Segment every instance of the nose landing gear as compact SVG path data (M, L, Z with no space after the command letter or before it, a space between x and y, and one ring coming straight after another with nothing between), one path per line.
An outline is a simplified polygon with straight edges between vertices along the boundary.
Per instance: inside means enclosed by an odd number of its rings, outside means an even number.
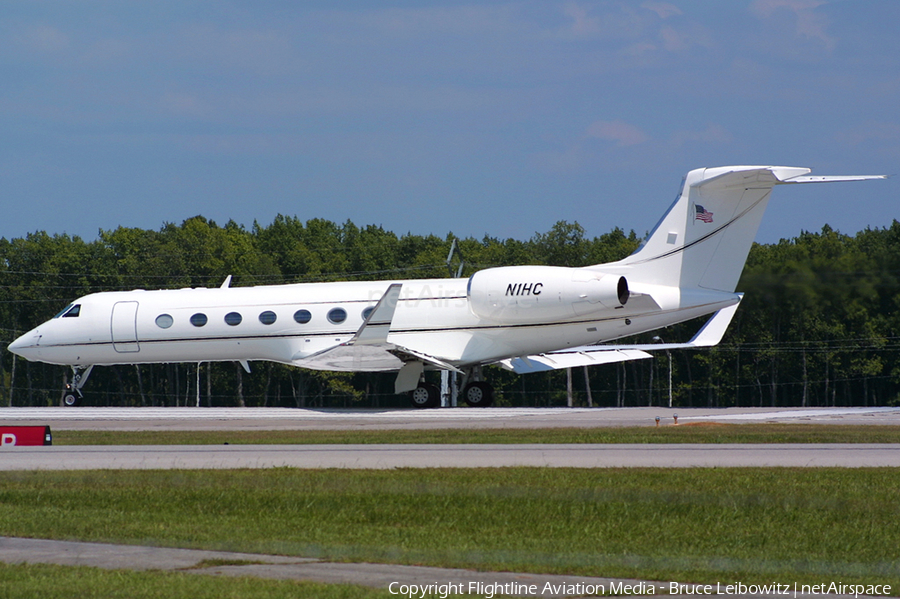
M62 402L65 407L74 407L78 405L83 397L81 390L87 381L93 368L93 365L85 366L73 366L72 367L73 374L71 383L66 383L63 394Z

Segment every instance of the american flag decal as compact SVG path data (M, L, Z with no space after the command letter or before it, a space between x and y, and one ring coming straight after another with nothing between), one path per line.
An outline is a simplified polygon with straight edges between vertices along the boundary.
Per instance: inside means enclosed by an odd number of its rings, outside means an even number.
M705 223L713 223L713 213L706 211L703 206L695 204L695 208L696 212L695 220L699 220Z

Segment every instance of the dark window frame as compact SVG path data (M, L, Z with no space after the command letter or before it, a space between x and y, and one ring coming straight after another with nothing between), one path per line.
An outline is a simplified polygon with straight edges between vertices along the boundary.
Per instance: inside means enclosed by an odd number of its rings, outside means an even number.
M327 317L328 321L333 324L342 324L347 320L348 316L347 312L344 308L340 307L335 307L328 311Z

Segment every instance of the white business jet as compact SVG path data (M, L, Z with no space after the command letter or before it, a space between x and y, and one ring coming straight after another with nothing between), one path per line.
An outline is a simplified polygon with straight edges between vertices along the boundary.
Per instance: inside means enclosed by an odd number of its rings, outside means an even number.
M297 284L230 288L230 277L218 288L95 293L78 299L50 320L16 339L8 350L30 360L72 366L74 376L63 402L75 406L92 368L97 365L226 361L238 362L249 372L249 361L266 360L318 370L375 372L396 370L395 392L408 393L416 407L436 407L439 403L439 388L423 381L425 369L455 371L464 374L463 399L471 406L489 406L493 400L493 389L482 377L482 366L493 364L521 373L648 358L650 350L713 346L719 342L743 297L734 291L771 193L775 185L877 179L884 176L809 176L807 167L731 166L693 170L686 175L681 193L637 251L621 261L585 267L515 266L484 269L467 278ZM684 344L604 345L599 344L707 315L714 314L695 337Z

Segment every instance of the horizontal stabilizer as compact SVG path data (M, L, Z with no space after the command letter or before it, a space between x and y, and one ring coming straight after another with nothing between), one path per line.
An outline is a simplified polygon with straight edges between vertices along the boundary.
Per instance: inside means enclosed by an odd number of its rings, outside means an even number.
M802 176L786 179L780 182L785 184L802 183L840 182L850 182L868 180L887 179L887 175L858 175L856 176Z

